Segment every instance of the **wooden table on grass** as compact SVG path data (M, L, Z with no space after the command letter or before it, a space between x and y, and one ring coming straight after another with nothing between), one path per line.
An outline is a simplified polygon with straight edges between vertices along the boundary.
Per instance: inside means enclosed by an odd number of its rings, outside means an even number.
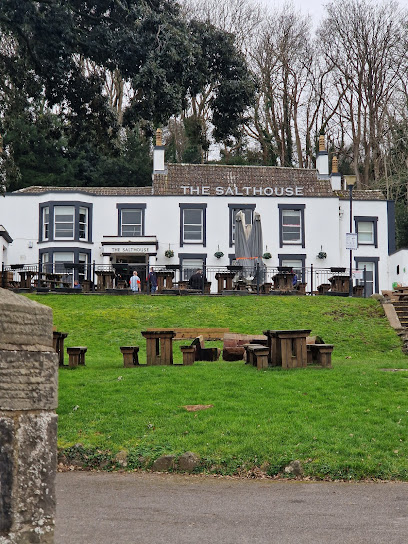
M267 337L270 356L269 357L269 363L273 366L282 366L282 368L305 368L307 365L307 352L306 339L310 334L311 330L300 330L267 330L262 333Z
M173 330L151 329L152 330L141 331L142 336L146 338L146 359L147 365L173 365L173 349L172 342L176 334Z

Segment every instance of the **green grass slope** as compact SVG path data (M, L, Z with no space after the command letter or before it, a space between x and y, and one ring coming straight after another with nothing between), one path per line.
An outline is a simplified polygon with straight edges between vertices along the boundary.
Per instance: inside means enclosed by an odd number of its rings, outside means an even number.
M113 467L110 458L123 449L128 453L128 468L149 467L155 458L164 453L178 455L186 451L196 452L202 459L201 469L221 473L237 473L259 467L271 475L279 474L291 460L301 460L306 475L314 477L356 479L365 478L408 479L407 435L408 421L407 372L382 372L382 368L408 368L408 358L402 354L400 340L390 327L379 304L372 300L325 297L204 297L48 295L29 295L33 299L53 308L56 328L69 334L65 345L87 345L86 367L71 370L61 368L59 392L59 445L68 455L81 454L87 465L96 465L106 457L106 467ZM267 329L310 329L335 346L332 369L307 368L287 371L277 368L259 372L241 362L196 363L192 366L123 368L119 345L140 345L140 361L145 362L145 341L139 332L149 327L201 327L228 327L234 332L258 334ZM183 406L192 404L214 405L210 409L189 413ZM175 342L174 357L176 363L182 360L179 348L184 342Z

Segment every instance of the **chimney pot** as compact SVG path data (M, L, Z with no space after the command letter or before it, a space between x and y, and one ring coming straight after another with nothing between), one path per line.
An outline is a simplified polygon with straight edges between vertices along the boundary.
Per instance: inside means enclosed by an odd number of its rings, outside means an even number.
M156 131L156 146L162 146L162 129L158 128Z

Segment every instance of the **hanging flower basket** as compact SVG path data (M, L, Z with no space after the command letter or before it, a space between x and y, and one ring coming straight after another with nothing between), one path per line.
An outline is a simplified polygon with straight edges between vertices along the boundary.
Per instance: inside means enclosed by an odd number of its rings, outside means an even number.
M165 255L167 258L171 258L174 257L174 251L170 249L169 249L165 251Z
M218 259L222 258L224 255L225 254L221 251L216 251L214 254L214 256Z
M317 256L318 259L325 259L327 257L327 253L323 251L320 251Z
M271 259L272 256L270 252L266 252L262 255L263 259L267 260L270 259Z

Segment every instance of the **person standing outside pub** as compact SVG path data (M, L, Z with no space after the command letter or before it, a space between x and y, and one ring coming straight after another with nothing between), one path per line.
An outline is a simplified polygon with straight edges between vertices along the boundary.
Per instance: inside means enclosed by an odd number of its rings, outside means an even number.
M138 275L136 269L135 271L134 269L133 274L129 281L132 292L138 292L140 289L140 279Z
M147 280L150 285L150 291L151 293L155 293L157 289L157 276L152 266L148 275Z
M190 277L189 281L189 285L190 289L199 290L201 290L203 286L203 280L204 282L203 274L201 269L197 269L195 273Z

